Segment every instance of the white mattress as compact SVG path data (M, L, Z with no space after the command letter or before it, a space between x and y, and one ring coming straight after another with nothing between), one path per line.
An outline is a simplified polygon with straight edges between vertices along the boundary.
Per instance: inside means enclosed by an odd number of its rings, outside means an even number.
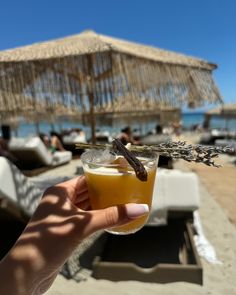
M153 196L153 201L152 208L149 220L149 223L158 223L158 219L166 219L169 211L187 211L192 212L199 208L200 204L200 200L198 178L196 174L192 172L183 172L178 170L158 169L155 182Z
M46 166L51 166L49 165L55 166L63 164L69 162L72 158L72 153L69 151L58 151L56 152L52 155L50 151L48 151L46 147L39 137L32 137L28 138L12 138L9 143L9 150L20 160L30 162L28 161L37 162Z
M36 187L31 181L18 170L18 168L5 158L0 156L0 199L2 199L6 207L8 203L13 204L21 211L26 215L31 216L38 204L42 194L41 190Z
M23 161L26 160L26 161L30 161L30 160L39 162L47 166L51 165L53 160L52 154L48 151L46 147L39 137L31 137L27 138L12 138L9 143L9 150L19 159Z

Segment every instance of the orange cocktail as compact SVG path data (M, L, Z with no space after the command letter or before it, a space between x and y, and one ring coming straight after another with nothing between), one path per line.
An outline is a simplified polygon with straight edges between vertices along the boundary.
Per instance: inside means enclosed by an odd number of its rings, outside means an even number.
M158 158L156 154L153 153L145 156L141 155L138 157L143 164L148 174L147 181L142 181L137 178L133 169L125 160L123 157L111 156L110 163L102 163L106 161L100 160L96 161L96 155L94 151L88 151L82 155L83 166L88 186L89 195L91 203L92 209L101 209L116 205L132 203L148 204L150 211L152 202L152 197ZM145 215L130 222L124 225L107 230L111 233L120 234L126 234L135 232L144 226L148 218L148 214ZM98 159L102 159L101 155L102 151L99 151L100 155L97 156ZM91 153L93 154L91 158Z

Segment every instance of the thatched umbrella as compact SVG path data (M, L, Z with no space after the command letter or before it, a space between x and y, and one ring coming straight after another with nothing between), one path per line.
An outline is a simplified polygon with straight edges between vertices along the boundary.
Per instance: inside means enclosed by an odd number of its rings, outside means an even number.
M162 125L179 121L181 116L181 112L179 108L166 105L166 103L153 100L148 100L144 97L137 97L128 95L114 99L112 102L106 104L102 109L99 106L95 106L94 110L94 114L96 121L102 125L107 125L112 126L116 124L116 123L120 124L121 122L127 125L138 124L157 122L157 121ZM90 118L89 114L83 114L82 117L84 123L89 123Z
M0 52L0 89L3 93L0 97L6 105L17 103L17 95L24 94L31 97L32 101L46 101L52 106L56 103L64 105L69 109L76 108L79 113L90 114L90 121L92 129L92 137L95 138L95 125L94 108L105 109L108 104L112 104L117 99L128 96L142 100L138 110L150 110L152 104L163 102L172 107L186 105L193 107L199 106L205 103L212 103L223 102L212 77L212 72L217 66L202 60L156 48L142 45L97 34L92 31L86 31L81 34L52 41L39 43L28 46Z
M216 118L225 119L227 123L229 121L227 120L236 119L236 103L231 103L233 104L225 104L219 107L211 109L204 114L204 120L206 127L209 127L211 119L214 118Z
M17 94L11 95L8 99L4 101L3 97L6 98L9 93L4 93L4 96L0 96L0 124L8 125L15 129L17 128L22 118L24 118L26 122L31 122L35 123L37 133L40 133L39 127L39 123L43 120L53 125L61 116L67 117L76 116L76 118L82 120L82 118L78 117L78 111L72 108L68 109L65 105L62 105L56 102L53 104L49 103L49 99L43 100L33 100L32 97ZM14 101L10 100L14 96Z

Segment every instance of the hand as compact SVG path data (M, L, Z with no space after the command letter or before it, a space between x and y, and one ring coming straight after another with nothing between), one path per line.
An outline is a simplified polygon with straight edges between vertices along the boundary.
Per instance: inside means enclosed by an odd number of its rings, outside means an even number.
M81 176L65 182L56 185L46 190L39 205L26 228L14 247L0 265L0 274L1 278L6 278L6 282L11 277L9 284L0 286L0 294L40 294L46 291L53 282L61 267L81 241L88 236L98 230L124 224L135 218L147 213L148 209L148 205L136 204L129 204L111 207L101 210L90 210L90 205L85 177Z

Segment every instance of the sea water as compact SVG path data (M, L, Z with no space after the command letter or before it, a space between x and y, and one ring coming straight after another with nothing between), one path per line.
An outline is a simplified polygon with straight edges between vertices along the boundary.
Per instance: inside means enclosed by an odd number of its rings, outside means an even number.
M46 122L40 122L39 127L40 132L48 134L52 130L59 132L73 128L80 128L84 130L88 139L91 137L91 131L89 126L85 126L78 122L61 121L60 123L56 123L52 126L51 124ZM183 129L191 129L195 126L203 124L204 120L204 113L183 113L181 118L182 122ZM236 119L227 120L218 118L212 118L210 127L220 129L226 128L230 130L236 131ZM29 123L21 122L17 130L17 136L21 137L25 137L32 136L36 134L36 125L33 123ZM144 135L153 130L158 123L158 121L149 123L142 125L142 127L138 124L132 124L132 129L141 130L141 134ZM100 131L109 131L111 135L115 135L119 133L121 129L128 124L122 123L124 124L118 124L112 127L110 126L98 126Z

